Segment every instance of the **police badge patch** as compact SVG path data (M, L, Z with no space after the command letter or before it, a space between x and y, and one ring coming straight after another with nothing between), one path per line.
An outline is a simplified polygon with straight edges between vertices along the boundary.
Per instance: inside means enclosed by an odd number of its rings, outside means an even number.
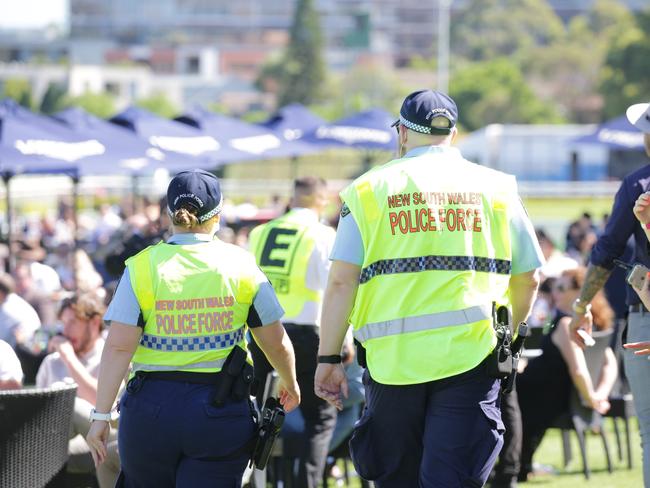
M348 206L344 203L341 209L340 214L341 219L349 214L350 214L350 210Z

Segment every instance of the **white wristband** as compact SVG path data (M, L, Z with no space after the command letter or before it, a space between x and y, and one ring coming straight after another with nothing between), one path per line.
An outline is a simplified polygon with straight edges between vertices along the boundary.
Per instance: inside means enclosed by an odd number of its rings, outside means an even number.
M93 408L90 413L89 418L90 421L94 421L96 420L110 422L112 419L112 413L110 412L106 413L102 413L98 412Z

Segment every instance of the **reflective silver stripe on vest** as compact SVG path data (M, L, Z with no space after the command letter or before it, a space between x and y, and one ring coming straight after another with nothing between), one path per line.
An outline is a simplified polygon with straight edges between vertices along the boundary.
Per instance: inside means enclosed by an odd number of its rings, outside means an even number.
M149 349L173 352L194 352L225 349L237 344L243 340L244 336L244 326L234 331L217 335L189 337L185 336L177 337L163 336L159 336L151 334L143 334L140 341L140 345Z
M476 306L461 310L442 312L424 315L367 324L354 332L354 336L358 341L363 342L369 340L393 335L417 332L453 326L463 325L487 319L491 317L491 306Z
M174 371L204 368L221 368L227 358L223 358L218 360L195 363L184 365L152 365L141 363L133 363L132 372L140 371Z
M362 269L360 280L360 284L364 284L376 276L380 275L416 272L434 270L461 271L471 271L488 272L500 274L510 274L511 270L511 261L500 259L470 256L446 256L430 255L417 257L386 259L377 261Z

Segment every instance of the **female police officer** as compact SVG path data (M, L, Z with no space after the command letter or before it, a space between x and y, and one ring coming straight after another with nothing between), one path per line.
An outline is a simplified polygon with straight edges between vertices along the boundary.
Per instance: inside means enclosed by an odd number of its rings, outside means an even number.
M180 172L170 183L166 196L175 234L167 241L148 248L130 259L105 318L112 323L102 357L96 405L87 439L96 463L101 463L106 457L105 442L109 431L108 416L129 363L133 360L133 374L119 405L121 414L118 439L121 462L121 486L155 487L200 486L239 487L248 456L246 447L255 434L248 395L230 396L215 403L216 386L214 380L233 368L224 366L224 372L217 374L225 363L243 355L246 345L244 337L246 324L280 377L280 400L287 411L295 408L301 399L296 381L293 348L279 320L283 312L270 285L248 252L212 238L219 222L222 199L218 178L201 170Z

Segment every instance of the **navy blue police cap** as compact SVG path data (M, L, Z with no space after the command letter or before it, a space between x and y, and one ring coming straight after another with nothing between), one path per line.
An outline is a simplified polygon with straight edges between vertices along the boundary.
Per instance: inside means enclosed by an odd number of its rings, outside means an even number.
M172 214L183 207L189 207L195 209L198 220L203 223L222 211L223 198L219 181L215 175L200 169L196 169L180 172L174 176L168 187L167 194L168 210Z
M392 125L393 127L401 124L413 131L425 134L442 135L449 135L456 124L458 115L456 103L450 97L444 93L427 89L414 92L406 97L400 109L400 118Z

